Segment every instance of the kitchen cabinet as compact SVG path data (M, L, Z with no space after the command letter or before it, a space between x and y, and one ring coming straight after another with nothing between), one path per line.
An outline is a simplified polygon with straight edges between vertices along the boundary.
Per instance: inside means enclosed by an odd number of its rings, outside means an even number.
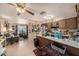
M43 47L55 42L55 43L59 43L57 44L62 45L66 47L67 49L66 53L67 51L69 55L72 56L79 56L79 46L77 42L71 41L65 41L64 39L64 41L61 39L57 39L53 37L48 36L44 36L38 35L37 37L39 40L39 47ZM72 51L73 51L73 52L72 53Z
M59 27L59 24L57 20L56 22L52 22L52 25L50 26L55 27Z
M78 16L77 23L77 27L79 30L79 18Z
M43 47L52 43L53 42L47 39L45 39L43 38L38 36L39 42L39 47Z
M63 29L67 28L66 27L65 21L67 20L60 20L59 23L59 28Z
M48 24L47 22L47 27L49 31L50 31L52 24L51 26L51 22L49 22Z
M66 28L69 29L76 29L77 24L76 26L77 23L76 22L76 18L75 17L73 18L66 19Z
M76 29L77 27L77 22L75 17L71 18L65 19L59 21L59 28L62 29ZM79 25L79 24L78 23L78 25Z

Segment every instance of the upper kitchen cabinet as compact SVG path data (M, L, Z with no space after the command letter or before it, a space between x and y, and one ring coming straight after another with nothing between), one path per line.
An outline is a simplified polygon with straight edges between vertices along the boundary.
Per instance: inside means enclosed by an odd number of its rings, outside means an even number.
M60 20L59 23L59 28L61 29L65 29L66 27L65 21L67 20Z
M64 19L59 21L59 28L62 29L76 29L77 27L77 22L76 17L74 17L72 18Z
M77 27L79 30L79 16L77 19Z
M59 27L59 24L57 20L56 22L52 22L51 25L51 27Z
M51 25L52 27L51 22L49 22L48 24L47 22L47 27L50 32L51 29Z
M77 22L76 17L71 18L67 19L66 20L66 28L69 29L76 29L77 27Z

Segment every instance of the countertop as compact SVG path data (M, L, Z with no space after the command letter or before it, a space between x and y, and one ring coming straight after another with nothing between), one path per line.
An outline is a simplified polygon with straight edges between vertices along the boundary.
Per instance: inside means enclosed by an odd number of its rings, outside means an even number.
M49 40L60 43L66 45L79 49L79 42L74 41L66 39L59 39L54 37L48 36L37 35L37 36L48 39Z

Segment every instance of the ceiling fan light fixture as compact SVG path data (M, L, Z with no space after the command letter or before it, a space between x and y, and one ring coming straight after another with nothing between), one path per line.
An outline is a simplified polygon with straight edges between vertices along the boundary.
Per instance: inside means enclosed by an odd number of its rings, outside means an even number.
M25 9L24 8L16 7L16 10L20 13L24 13L25 11Z

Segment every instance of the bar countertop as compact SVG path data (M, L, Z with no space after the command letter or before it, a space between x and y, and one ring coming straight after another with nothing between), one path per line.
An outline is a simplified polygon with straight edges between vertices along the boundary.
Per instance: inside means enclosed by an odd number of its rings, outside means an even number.
M67 40L63 39L65 40L62 39L59 39L54 37L48 36L36 35L39 37L47 39L55 42L69 46L79 49L79 42L74 41L70 40L65 39Z

